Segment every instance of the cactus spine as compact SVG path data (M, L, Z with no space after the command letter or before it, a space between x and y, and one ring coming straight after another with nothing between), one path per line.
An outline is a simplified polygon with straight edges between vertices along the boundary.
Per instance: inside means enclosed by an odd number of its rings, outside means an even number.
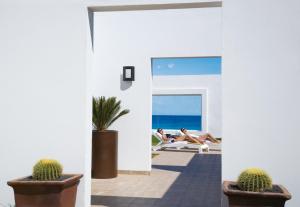
M32 175L33 179L43 181L47 181L59 179L62 174L62 166L58 161L50 159L42 159L37 162L33 168L33 173Z
M239 177L237 183L239 188L244 191L261 192L268 190L272 188L272 180L268 174L263 170L258 168L249 168L242 172Z

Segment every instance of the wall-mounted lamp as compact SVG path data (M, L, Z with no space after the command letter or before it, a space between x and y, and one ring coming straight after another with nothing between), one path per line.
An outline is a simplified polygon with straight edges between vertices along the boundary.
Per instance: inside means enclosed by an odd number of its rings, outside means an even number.
M134 66L123 66L123 81L134 81L135 79L135 70Z

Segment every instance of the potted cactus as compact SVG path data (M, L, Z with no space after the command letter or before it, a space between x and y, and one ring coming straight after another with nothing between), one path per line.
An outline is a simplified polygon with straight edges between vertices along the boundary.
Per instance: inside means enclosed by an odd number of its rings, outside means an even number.
M92 178L103 179L109 178L113 178L117 176L118 150L118 131L112 130L107 130L109 126L122 116L129 113L129 110L126 109L121 111L121 101L117 101L115 97L106 98L102 96L98 98L93 98L93 125L94 127L92 139Z
M49 159L42 159L35 164L32 175L22 178L10 181L8 183L14 190L15 202L17 207L75 207L77 188L78 185L82 176L81 174L62 174L63 169L61 164L58 161Z
M242 172L239 176L237 182L224 181L223 186L223 192L228 198L229 203L229 207L272 207L284 207L286 201L291 199L291 195L283 186L279 185L273 185L272 180L268 174L263 170L259 168L249 168Z

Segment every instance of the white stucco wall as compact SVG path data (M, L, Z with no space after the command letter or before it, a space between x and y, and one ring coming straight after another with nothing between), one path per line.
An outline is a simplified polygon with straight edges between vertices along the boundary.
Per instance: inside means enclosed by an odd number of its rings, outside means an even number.
M222 78L223 90L223 133L224 137L223 150L223 180L235 179L243 168L255 166L261 167L268 171L273 178L274 183L280 183L286 186L293 195L293 199L287 203L287 207L295 207L300 205L300 191L299 187L300 181L299 149L300 143L299 134L300 112L300 99L299 95L300 81L300 1L296 0L278 1L269 1L253 0L249 1L231 0L225 0L223 14L224 29L223 42L223 74Z
M221 101L222 97L221 90L222 92L221 79L221 75L188 75L184 76L153 76L153 82L152 86L154 90L158 91L161 89L165 90L166 89L170 89L170 91L178 89L205 89L207 94L206 106L207 105L206 109L203 108L203 110L206 110L206 117L207 127L206 131L212 134L216 137L222 137L222 123L221 125L222 119L222 113L221 109L222 105Z
M80 184L77 207L89 206L90 174L90 136L88 104L88 92L86 63L86 10L80 1L62 0L42 1L1 0L0 5L0 57L0 92L1 96L0 119L0 196L1 202L12 203L13 197L12 191L6 184L6 180L29 174L35 161L44 156L57 158L64 164L66 172L85 172L85 180ZM299 141L298 137L299 109L300 101L297 91L299 87L300 41L299 20L299 0L276 1L244 0L225 0L224 4L223 63L223 153L223 179L235 179L241 169L251 166L263 167L272 175L275 183L281 183L287 186L294 196L287 206L291 207L299 206L300 202L298 185L300 170L297 162ZM115 127L131 135L124 139L129 146L147 145L146 140L147 134L134 125L128 127L140 130L136 136L123 129L127 120L137 123L151 124L150 109L151 86L145 84L149 77L141 72L150 69L150 57L221 55L221 37L218 31L214 33L208 32L216 27L209 26L222 24L219 20L205 24L209 18L201 12L194 13L181 10L177 16L170 11L154 15L144 23L137 18L123 18L131 24L123 25L115 23L120 19L101 16L103 28L98 28L103 53L95 57L104 59L100 68L110 65L111 76L101 79L100 72L92 81L107 82L94 85L93 94L116 95L122 99L124 107L141 108L117 123ZM137 80L130 89L120 92L115 84L121 73L121 67L128 64L137 66ZM136 147L124 155L129 160L141 155L137 162L123 167L137 169L149 169L149 163L140 166L141 159L147 160L147 149ZM95 1L93 5L144 3L189 2L184 0L164 1L160 0L150 1L139 0L117 1ZM151 29L155 19L167 19L168 31ZM136 93L136 88L149 94ZM186 24L185 18L191 18L190 24ZM138 113L149 111L149 116ZM118 15L124 17L127 13L123 12ZM136 22L141 29L135 29ZM220 16L220 8L215 12ZM170 21L180 17L180 21ZM99 90L94 87L103 85ZM203 25L195 27L191 25Z
M130 114L123 117L110 128L119 130L119 169L124 170L134 170L149 171L151 168L150 148L151 126L151 100L152 94L151 57L175 57L198 56L220 56L221 52L221 8L206 8L202 9L147 11L121 12L108 12L95 14L95 41L94 56L93 83L93 95L116 96L122 100L123 107L131 110ZM121 89L120 77L122 73L122 65L133 65L136 69L136 81L133 82L131 87L123 86L127 90Z
M32 167L38 159L46 157L58 159L64 166L64 173L84 173L84 177L81 181L77 199L77 207L90 206L90 149L91 129L90 108L87 84L87 63L88 36L87 11L82 2L69 0L59 1L54 0L44 1L33 0L23 1L11 1L1 0L0 5L0 92L1 96L0 107L0 203L7 204L13 204L13 190L5 184L8 180L28 175L32 173Z

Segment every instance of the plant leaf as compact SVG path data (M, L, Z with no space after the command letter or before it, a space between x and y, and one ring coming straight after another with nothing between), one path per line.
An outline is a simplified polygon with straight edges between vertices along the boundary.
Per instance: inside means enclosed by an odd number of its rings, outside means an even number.
M111 97L107 99L103 96L97 98L93 96L93 119L92 117L93 125L94 129L101 131L105 130L113 123L119 118L124 115L129 113L129 109L122 110L120 113L121 107L121 101L117 101L116 97Z

